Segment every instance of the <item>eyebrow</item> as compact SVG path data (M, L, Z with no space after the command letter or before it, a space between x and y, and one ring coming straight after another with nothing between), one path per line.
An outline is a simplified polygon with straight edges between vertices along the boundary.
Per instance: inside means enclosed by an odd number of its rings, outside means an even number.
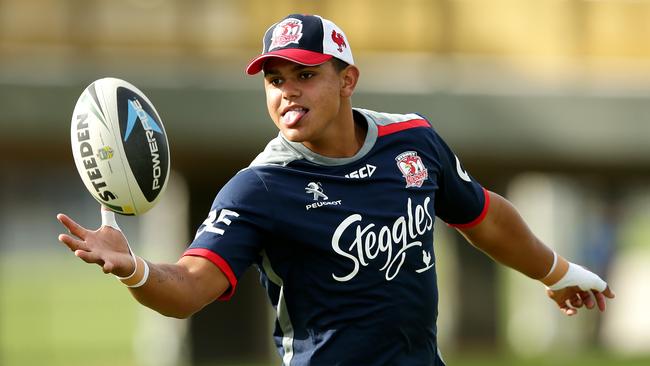
M307 65L297 64L291 68L291 72L300 71L308 68L312 68L320 66L321 65L313 65L311 66ZM265 76L263 77L280 75L280 72L276 69L269 69L267 70L263 70L264 75Z

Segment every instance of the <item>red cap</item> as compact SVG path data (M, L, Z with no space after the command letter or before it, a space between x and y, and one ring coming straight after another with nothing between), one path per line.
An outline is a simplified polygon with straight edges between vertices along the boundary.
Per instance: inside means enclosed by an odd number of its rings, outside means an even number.
M253 75L261 71L266 60L273 57L284 59L307 66L314 66L319 65L335 57L349 64L354 64L351 51L346 38L341 29L332 22L315 15L292 14L270 27L265 33L263 40L263 50L262 54L253 59L246 68L246 74Z

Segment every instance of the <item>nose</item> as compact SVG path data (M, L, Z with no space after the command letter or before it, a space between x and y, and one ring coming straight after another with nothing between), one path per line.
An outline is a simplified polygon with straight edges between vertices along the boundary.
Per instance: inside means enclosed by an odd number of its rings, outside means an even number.
M282 86L282 90L283 98L289 100L295 99L301 95L301 90L299 86L295 81L291 80L285 80L285 81Z

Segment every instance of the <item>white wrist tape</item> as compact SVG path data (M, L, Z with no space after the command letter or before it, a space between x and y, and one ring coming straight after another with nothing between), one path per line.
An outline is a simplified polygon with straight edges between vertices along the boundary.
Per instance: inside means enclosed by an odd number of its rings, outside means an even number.
M552 266L545 277L543 278L545 278L551 275L555 269L557 265L558 259L557 253L554 250L553 253L554 257L553 261Z
M121 277L116 275L114 276L121 281L124 280L128 280L132 278L137 272L138 268L138 263L137 259L135 255L129 245L128 249L134 263L134 268L133 272L129 275L125 277Z
M114 212L107 209L102 206L101 210L102 226L106 226L111 227L119 231L121 231L120 227L119 227L115 218L115 214Z
M137 283L133 285L127 285L127 287L132 288L136 288L140 287L144 285L148 279L150 270L149 271L149 267L146 261L144 260L142 260L142 261L144 265L144 273L142 279Z
M120 277L116 276L123 284L130 288L135 288L143 286L147 281L150 273L150 269L148 264L145 260L140 257L136 257L136 269L134 273L127 277ZM141 264L137 266L137 262L141 262Z
M582 291L596 290L602 292L607 288L607 283L604 281L597 275L576 264L569 262L569 267L567 273L556 283L547 287L552 290L559 290L568 287L575 286L579 287Z

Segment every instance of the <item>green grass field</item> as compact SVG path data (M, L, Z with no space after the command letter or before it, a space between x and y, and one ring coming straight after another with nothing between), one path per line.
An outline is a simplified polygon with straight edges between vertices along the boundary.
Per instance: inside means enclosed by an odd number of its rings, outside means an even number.
M0 365L8 366L55 365L95 365L100 366L133 365L132 342L136 305L118 281L103 274L98 267L84 265L63 249L59 255L50 253L47 257L30 257L4 254L0 259Z
M104 274L95 266L84 265L63 249L61 252L38 258L3 254L0 258L0 366L136 366L133 350L133 333L135 326L137 304L118 281ZM446 353L446 360L450 366L604 366L650 366L650 359L621 359L597 351L581 354L525 360L489 353L464 352ZM223 366L223 363L216 362L208 366ZM244 363L236 366L263 366Z

